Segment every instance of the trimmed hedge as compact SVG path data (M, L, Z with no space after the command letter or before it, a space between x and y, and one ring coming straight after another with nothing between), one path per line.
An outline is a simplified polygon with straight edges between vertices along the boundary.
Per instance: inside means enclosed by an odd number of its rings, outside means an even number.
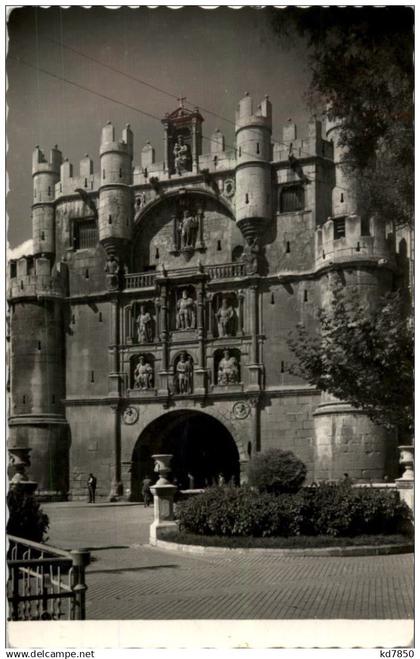
M345 484L333 485L329 484L317 487L305 488L296 494L286 494L279 496L269 493L260 493L248 487L234 488L225 487L211 488L178 506L179 529L200 535L217 536L248 536L261 537L309 535L309 536L326 535L338 537L366 534L381 534L410 533L412 513L406 504L400 500L397 492L371 489L354 489Z
M278 494L283 493L293 493L298 491L303 485L307 472L305 464L290 451L284 451L280 449L270 449L253 457L249 463L248 470L249 484L255 487L261 492L270 492Z

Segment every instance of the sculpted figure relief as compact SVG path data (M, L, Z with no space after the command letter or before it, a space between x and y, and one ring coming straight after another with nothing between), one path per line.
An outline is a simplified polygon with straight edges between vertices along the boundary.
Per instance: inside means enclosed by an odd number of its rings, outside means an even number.
M223 356L219 363L218 368L217 385L237 384L239 381L239 372L238 363L237 359L233 356L231 356L229 350L225 349L223 355Z
M243 252L242 259L246 265L246 270L247 274L257 274L259 270L260 256L261 249L260 248L257 237L253 238L249 237L246 245Z
M151 365L146 362L145 358L142 354L139 359L138 363L134 372L134 384L136 388L143 390L147 390L153 388L153 369Z
M196 242L199 224L198 218L189 210L185 210L183 217L181 221L181 247L184 248L190 247L194 247Z
M188 170L189 158L189 147L185 144L182 136L179 136L173 150L175 170L178 175L180 175L184 172Z
M106 262L104 272L109 275L114 275L118 274L119 268L119 263L115 255L111 253Z
M219 337L223 337L230 336L234 333L235 312L233 308L229 303L227 298L223 297L221 306L216 313L216 317L218 332Z
M153 341L153 320L152 316L146 309L145 305L140 305L140 312L136 320L137 332L137 338L139 343L148 343Z
M178 394L183 394L192 393L192 375L193 369L191 359L186 352L182 353L178 362L176 366L175 379L175 389Z
M177 305L176 328L183 330L191 329L195 329L196 324L196 320L195 303L192 297L189 296L187 291L185 288L182 292L182 297L178 300Z

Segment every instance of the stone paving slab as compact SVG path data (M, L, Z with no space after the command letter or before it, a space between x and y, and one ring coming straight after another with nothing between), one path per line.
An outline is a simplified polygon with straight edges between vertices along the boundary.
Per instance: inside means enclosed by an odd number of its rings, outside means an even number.
M50 504L43 507L51 519L50 543L63 547L92 547L92 562L87 571L87 617L92 620L217 619L408 619L413 617L413 555L401 555L360 557L286 557L267 550L266 554L227 554L187 555L148 546L148 531L154 511L138 506L112 508L95 506L76 507Z

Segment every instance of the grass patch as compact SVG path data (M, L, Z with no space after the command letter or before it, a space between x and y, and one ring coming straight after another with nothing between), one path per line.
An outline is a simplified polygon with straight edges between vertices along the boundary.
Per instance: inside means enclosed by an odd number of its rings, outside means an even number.
M181 531L168 535L165 540L183 544L232 548L271 548L298 549L332 547L370 546L404 544L412 541L411 537L402 534L388 535L361 535L353 537L309 536L271 537L264 538L258 537L236 537L204 536Z

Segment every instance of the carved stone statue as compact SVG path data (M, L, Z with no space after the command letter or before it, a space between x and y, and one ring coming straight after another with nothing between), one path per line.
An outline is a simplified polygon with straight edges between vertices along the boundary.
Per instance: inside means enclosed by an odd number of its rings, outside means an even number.
M223 296L221 307L217 310L215 315L217 323L219 337L224 337L233 335L234 331L235 312L232 306L228 302L227 298Z
M179 136L173 150L175 170L178 175L181 175L183 172L188 171L189 160L190 158L190 153L188 145L184 144L183 136Z
M196 320L195 303L193 298L189 297L186 288L182 292L182 297L178 301L177 305L176 328L182 330L195 329L196 324Z
M136 198L134 210L135 215L134 220L135 221L137 220L142 211L142 210L146 203L146 196L145 192L141 192Z
M192 393L192 375L193 369L191 359L184 351L181 355L176 367L175 378L175 389L178 394L183 394Z
M231 356L229 350L225 349L223 355L223 356L219 363L218 367L217 382L218 385L236 384L239 382L239 372L238 363L237 359L233 356Z
M250 237L247 240L247 245L245 246L242 258L246 265L246 270L247 274L257 274L259 270L261 249L257 237L254 238Z
M138 363L134 372L134 384L136 388L143 390L147 390L153 388L153 369L151 365L146 362L145 358L142 354L139 359Z
M104 270L106 274L111 275L117 275L119 271L119 263L115 255L111 253L106 262Z
M181 248L195 247L199 225L198 217L194 215L190 210L185 210L183 217L180 223L181 235Z
M137 333L138 343L149 343L153 341L153 319L151 314L146 310L145 305L140 305L140 312L136 319Z

